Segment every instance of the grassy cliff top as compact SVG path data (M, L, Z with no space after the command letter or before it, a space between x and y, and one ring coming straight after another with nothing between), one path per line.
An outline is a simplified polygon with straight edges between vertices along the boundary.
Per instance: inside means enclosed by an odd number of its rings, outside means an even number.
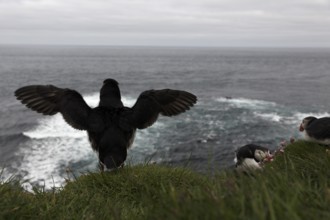
M288 146L283 154L277 156L273 162L266 165L263 171L248 174L238 173L232 170L222 171L214 176L203 175L184 168L173 168L156 165L144 165L129 167L110 173L88 173L70 182L64 188L49 192L45 192L36 190L35 194L24 191L18 182L12 181L0 184L0 219L125 219L291 219L330 219L330 152L322 145L299 141Z

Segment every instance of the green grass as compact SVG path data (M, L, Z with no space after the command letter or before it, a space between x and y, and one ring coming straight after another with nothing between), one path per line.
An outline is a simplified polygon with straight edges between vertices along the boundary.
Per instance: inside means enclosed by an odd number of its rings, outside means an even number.
M13 180L0 184L0 219L141 219L291 219L330 219L330 154L325 147L307 142L299 141L288 146L284 154L277 156L273 162L268 164L263 171L249 174L240 173L230 170L221 172L214 176L207 176L182 168L173 168L156 165L143 165L125 168L112 173L88 173L70 182L63 188L48 192L36 190L34 194L23 191L19 182Z

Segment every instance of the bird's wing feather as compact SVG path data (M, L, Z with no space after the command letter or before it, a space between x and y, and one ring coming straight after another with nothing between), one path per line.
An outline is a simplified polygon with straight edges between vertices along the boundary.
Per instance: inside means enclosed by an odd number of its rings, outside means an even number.
M159 114L166 116L174 116L179 114L188 110L195 104L197 100L196 96L188 92L184 91L167 89L161 90L148 90L141 93L133 107L131 112L129 116L129 121L137 128L141 129L146 128L152 125L157 119Z
M328 117L324 117L326 118L321 118L313 121L310 125L307 126L306 131L310 137L316 138L319 139L329 139L330 137L330 118Z
M53 115L59 112L62 114L65 121L69 124L74 128L81 130L87 130L88 126L88 116L91 110L91 109L86 103L81 95L77 91L68 89L64 89L56 87L52 85L32 85L23 87L15 91L15 95L17 98L19 100L29 108L39 113L46 115Z

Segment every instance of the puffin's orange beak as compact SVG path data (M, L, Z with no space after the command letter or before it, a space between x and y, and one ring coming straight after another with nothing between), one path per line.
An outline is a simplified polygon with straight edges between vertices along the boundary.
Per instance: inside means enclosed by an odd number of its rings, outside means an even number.
M299 130L300 132L304 131L303 125L301 124L299 128Z
M268 154L264 160L264 162L269 162L273 161L274 155L270 154L269 155Z

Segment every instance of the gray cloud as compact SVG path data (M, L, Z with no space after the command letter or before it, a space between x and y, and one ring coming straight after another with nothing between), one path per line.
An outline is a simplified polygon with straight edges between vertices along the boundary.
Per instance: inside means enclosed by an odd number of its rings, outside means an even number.
M137 45L145 44L154 45L213 46L307 46L330 47L330 0L280 0L274 1L252 0L139 0L16 0L0 0L0 43L82 44Z

